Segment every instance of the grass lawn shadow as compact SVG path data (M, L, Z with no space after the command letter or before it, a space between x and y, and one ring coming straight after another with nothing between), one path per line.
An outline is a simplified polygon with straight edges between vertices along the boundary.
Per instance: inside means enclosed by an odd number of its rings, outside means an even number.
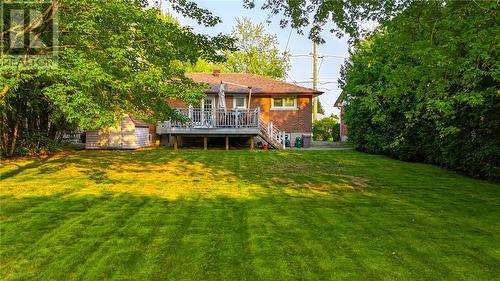
M21 159L2 162L0 194L0 229L1 233L0 276L6 280L242 280L338 279L361 280L395 279L410 280L491 280L500 275L500 226L497 219L500 208L500 190L498 185L468 178L434 166L396 161L383 157L351 151L214 151L153 149L138 151L80 151L55 155L45 159Z

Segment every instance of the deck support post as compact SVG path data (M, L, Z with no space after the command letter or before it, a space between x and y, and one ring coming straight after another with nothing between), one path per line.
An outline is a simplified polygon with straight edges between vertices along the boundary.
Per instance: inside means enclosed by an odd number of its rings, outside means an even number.
M225 138L225 150L229 150L229 138L227 135Z
M250 142L250 150L253 150L254 148L254 138L252 135L249 140Z
M204 150L207 150L208 146L208 138L206 135L204 138Z
M176 150L178 149L177 137L175 134L173 137L173 149Z

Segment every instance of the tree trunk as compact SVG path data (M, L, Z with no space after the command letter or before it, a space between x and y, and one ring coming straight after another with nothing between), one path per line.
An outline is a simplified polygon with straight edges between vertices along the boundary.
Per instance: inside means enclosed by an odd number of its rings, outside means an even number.
M11 144L10 150L8 154L8 156L12 156L14 153L16 145L18 133L19 124L19 120L14 121L16 122L14 128L13 128Z
M55 124L51 123L50 124L48 132L48 137L52 140L56 140L56 138L58 131L57 126L56 128Z
M1 149L1 153L7 155L8 153L8 143L9 135L5 126L2 131Z

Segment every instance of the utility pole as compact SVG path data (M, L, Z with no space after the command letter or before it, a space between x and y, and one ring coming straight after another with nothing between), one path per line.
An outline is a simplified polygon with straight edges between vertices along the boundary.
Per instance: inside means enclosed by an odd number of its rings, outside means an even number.
M315 41L313 41L313 88L316 92L317 90L317 45ZM318 105L318 98L319 97L315 96L313 98L313 121L316 121L317 119Z

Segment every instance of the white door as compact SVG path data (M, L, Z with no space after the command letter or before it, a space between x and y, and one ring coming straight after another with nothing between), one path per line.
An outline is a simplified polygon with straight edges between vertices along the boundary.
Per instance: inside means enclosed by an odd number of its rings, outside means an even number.
M201 102L200 107L194 107L193 109L192 116L192 120L195 126L200 127L212 127L213 125L213 119L215 104L215 97L211 96L213 97L206 97L201 100Z

